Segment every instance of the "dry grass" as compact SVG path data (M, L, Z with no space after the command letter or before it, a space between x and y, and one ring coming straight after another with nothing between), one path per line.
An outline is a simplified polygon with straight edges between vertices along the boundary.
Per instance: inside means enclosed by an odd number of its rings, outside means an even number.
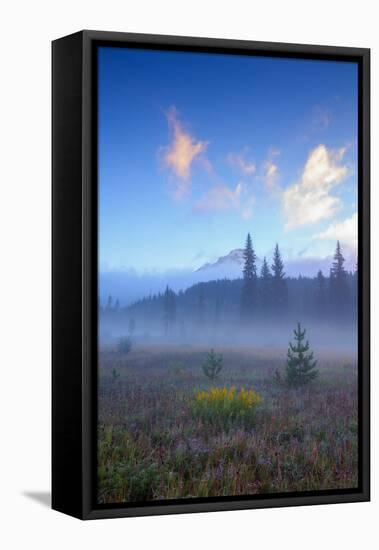
M100 354L99 389L98 499L100 503L108 503L196 497L222 496L280 492L348 488L357 487L357 387L356 364L351 358L323 353L318 353L320 378L308 389L290 390L276 386L272 379L275 370L284 366L285 350L219 349L224 357L224 369L214 385L203 376L201 365L207 350L203 348L157 347L137 348L127 355L106 351ZM252 418L237 420L225 424L205 422L193 414L194 390L208 389L212 386L254 388L264 399ZM116 379L112 374L113 368L119 375Z

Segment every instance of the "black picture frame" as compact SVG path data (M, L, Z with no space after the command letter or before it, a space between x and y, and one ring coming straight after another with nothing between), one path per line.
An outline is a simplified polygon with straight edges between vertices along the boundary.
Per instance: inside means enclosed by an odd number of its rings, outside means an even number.
M52 209L53 215L52 286L52 508L81 519L89 519L228 510L368 501L370 497L370 49L185 37L106 32L85 30L52 42ZM168 501L137 505L96 506L95 491L96 484L97 352L97 120L96 56L97 46L106 45L122 47L189 51L344 61L357 61L359 69L359 123L358 127L359 205L358 283L359 293L358 353L359 361L359 489L237 497Z

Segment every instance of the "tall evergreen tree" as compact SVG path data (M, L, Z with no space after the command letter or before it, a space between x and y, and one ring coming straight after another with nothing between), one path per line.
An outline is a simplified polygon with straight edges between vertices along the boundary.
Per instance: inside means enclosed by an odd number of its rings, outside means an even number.
M244 259L243 276L245 280L253 280L256 276L256 255L253 248L252 241L250 233L248 233L244 250L243 255Z
M343 256L339 240L338 240L336 245L336 249L332 266L331 271L333 275L338 276L345 273L345 270L344 265L345 259Z
M259 294L260 296L260 304L262 312L266 316L269 312L271 304L272 292L272 276L267 262L266 257L264 257L261 269L260 276L260 290Z
M339 241L337 241L336 249L333 262L330 271L330 302L332 306L334 314L338 316L345 314L349 305L350 291L349 293L348 275L344 265L345 261Z
M275 310L279 312L283 312L287 305L288 292L287 285L285 278L284 265L279 248L278 244L276 244L274 251L273 263L271 267L273 272L272 281L272 290L273 306Z
M243 283L241 295L241 318L244 320L250 320L253 315L256 302L256 288L257 284L256 263L256 255L252 243L250 233L248 233L243 254L244 259L243 276Z
M174 291L167 286L164 295L164 316L165 330L166 336L170 329L176 320L176 295Z

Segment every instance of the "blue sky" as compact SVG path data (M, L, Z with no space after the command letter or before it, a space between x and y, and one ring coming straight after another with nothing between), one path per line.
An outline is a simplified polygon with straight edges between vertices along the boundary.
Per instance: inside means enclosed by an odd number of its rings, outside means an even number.
M327 258L333 253L336 239L341 239L348 262L355 263L357 232L357 67L352 63L141 50L100 47L99 53L99 271L134 270L138 273L175 269L192 270L243 245L247 232L251 233L258 257L270 256L277 241L287 262L315 261Z

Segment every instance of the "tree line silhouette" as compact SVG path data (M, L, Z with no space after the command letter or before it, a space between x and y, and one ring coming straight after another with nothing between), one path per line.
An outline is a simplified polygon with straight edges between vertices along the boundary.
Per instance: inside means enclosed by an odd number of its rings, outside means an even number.
M346 270L341 245L337 242L332 264L327 276L320 269L315 277L287 277L283 260L278 244L276 244L271 264L264 256L259 274L257 270L257 259L250 233L248 233L243 254L244 262L241 279L222 279L199 283L177 293L168 286L163 293L147 296L126 307L120 307L119 301L109 297L105 307L100 308L100 313L106 317L113 317L115 313L122 317L126 316L134 328L140 324L146 326L155 323L162 323L166 335L176 327L182 328L187 321L200 328L206 324L216 326L223 322L248 324L254 322L286 320L291 317L348 323L356 320L357 280L357 270L351 272Z

